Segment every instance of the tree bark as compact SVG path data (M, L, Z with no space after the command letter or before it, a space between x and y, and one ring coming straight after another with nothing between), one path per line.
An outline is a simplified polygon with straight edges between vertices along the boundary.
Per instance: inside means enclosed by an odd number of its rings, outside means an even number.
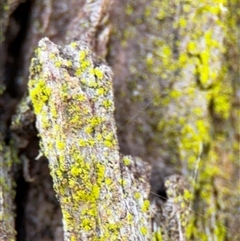
M37 57L32 60L29 85L30 94L37 118L36 124L41 138L42 150L48 159L55 190L60 203L63 215L64 235L64 240L149 240L151 235L150 229L148 191L147 181L143 173L139 172L142 181L133 178L132 174L137 173L131 160L124 157L124 161L120 163L120 157L117 140L115 123L113 114L114 108L112 86L112 73L109 67L102 65L94 65L89 47L78 42L74 42L62 49L55 45L47 39L42 39L37 50ZM131 166L131 170L124 166L126 162Z
M194 2L178 1L121 1L101 0L91 1L71 0L27 1L3 1L1 12L0 116L1 140L0 225L0 239L15 240L63 240L62 219L66 239L92 240L96 237L104 237L108 240L114 240L115 235L124 238L123 230L130 233L129 240L148 240L151 236L158 240L239 240L239 215L239 127L239 45L237 40L239 36L239 1L210 1ZM31 68L31 77L29 83L32 99L42 93L46 101L34 103L38 126L38 132L35 127L35 118L27 91L30 61L40 39L46 36L57 45L45 40L41 41ZM151 212L142 212L141 207L147 197L149 174L141 169L149 169L148 165L129 157L124 159L119 153L139 157L153 167L150 179L150 190ZM79 61L91 64L78 71L68 62L78 51L87 49L88 53ZM87 179L71 174L77 162L84 170L88 168ZM102 211L98 207L108 204L111 213L117 212L113 222L107 222L111 215L106 216L107 209ZM120 220L121 211L129 215L134 213L136 217L131 225L129 219ZM85 86L82 76L85 72L87 81L98 81L101 86ZM85 202L72 192L76 187L77 193L83 192L90 202ZM71 57L68 52L73 46L69 45L74 40L78 49ZM74 89L65 86L62 78L63 74L67 77ZM111 202L106 190L116 196L115 207ZM110 82L111 74L106 62L110 65L114 74L112 91ZM48 160L39 154L39 134L42 140L41 148ZM133 210L126 209L129 200L133 200ZM134 193L141 190L141 200L136 200ZM47 137L52 133L58 137L55 142ZM79 153L78 157L72 155L72 146ZM112 155L114 160L112 166L106 165ZM116 188L108 188L108 182L113 182ZM104 158L102 151L105 147L108 155ZM136 170L133 163L143 163ZM140 215L143 219L142 224L136 222ZM97 212L83 213L86 208ZM53 179L49 177L48 161ZM103 168L107 178L100 176ZM97 119L107 114L106 120ZM59 204L55 197L54 189L58 196ZM122 226L117 228L115 224L121 222ZM114 120L113 113L114 104L116 108ZM126 167L125 162L133 164ZM81 112L85 107L86 115ZM63 96L56 99L54 95ZM89 187L87 180L92 181ZM60 81L54 82L53 77ZM144 177L139 179L139 173Z

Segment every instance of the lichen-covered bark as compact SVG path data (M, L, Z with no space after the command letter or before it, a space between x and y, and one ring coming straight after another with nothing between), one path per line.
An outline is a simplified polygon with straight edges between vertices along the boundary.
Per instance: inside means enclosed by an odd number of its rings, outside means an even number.
M55 45L47 39L42 39L36 52L36 57L32 60L29 87L30 93L37 119L36 123L41 137L42 150L48 159L56 193L60 203L63 215L63 222L66 240L149 240L151 234L150 229L148 193L148 186L143 176L138 183L134 178L134 163L126 156L121 163L116 134L116 129L113 114L114 108L112 86L112 73L109 67L102 65L95 65L92 58L90 49L85 45L78 42L74 42L62 49ZM127 169L126 164L132 167L132 175Z
M13 163L17 160L16 153L14 149L13 145L7 146L4 142L2 134L0 137L0 240L5 241L14 241L16 233L14 226L15 221L14 208L14 203L15 191L14 193L15 183L13 177Z
M221 200L224 200L223 205L226 219L227 231L227 240L240 240L240 234L238 230L240 229L240 222L236 222L240 216L240 208L239 210L240 202L239 196L240 190L240 164L239 160L240 154L240 130L239 126L240 118L240 83L239 79L240 73L240 41L239 43L240 35L240 2L235 0L228 2L227 23L228 23L226 45L226 52L227 78L232 81L233 95L230 116L229 120L219 124L217 129L220 137L224 136L226 138L219 138L218 150L223 158L222 159L220 165L221 170L223 170L223 174L219 180L218 187L218 192L221 196Z
M187 237L191 240L199 240L199 238L209 240L225 240L229 234L226 224L227 216L231 216L225 208L226 202L223 193L224 187L223 183L229 180L231 172L224 176L225 169L220 165L224 162L231 167L231 152L228 148L224 149L224 154L219 149L223 142L219 140L228 136L227 132L219 131L219 123L228 123L232 100L232 85L230 79L226 74L227 68L225 57L225 44L228 37L226 30L229 24L227 20L228 8L226 1L177 1L130 1L117 2L113 9L111 20L113 21L113 33L110 44L110 54L108 60L115 74L116 106L116 118L118 125L121 150L125 153L139 156L155 165L152 184L152 193L158 193L159 185L169 173L180 172L190 180L192 193L187 193L186 197L193 202L189 209L193 217L187 228Z
M6 77L4 74L4 65L7 57L4 43L5 37L6 39L5 33L7 26L9 22L9 17L11 13L15 8L18 2L2 1L0 8L0 50L1 54L0 59L0 121L0 240L5 241L14 241L16 236L15 225L15 206L14 202L15 194L15 190L16 184L14 178L13 165L18 161L17 155L17 151L13 142L9 137L7 139L7 123L11 115L13 105L14 101L6 94L3 93L6 89ZM7 101L9 104L7 111L1 106L4 106Z
M156 193L151 193L150 198L151 202L151 206L153 209L152 227L153 231L153 240L157 241L164 240L174 240L183 241L187 240L186 237L186 228L189 221L189 213L190 215L189 207L189 203L186 197L186 193L190 190L187 182L182 175L171 175L165 179L165 183L167 198L160 197L156 198Z
M15 108L23 94L27 95L27 88L30 60L39 40L45 35L57 44L64 45L79 39L88 43L95 52L94 59L107 59L113 70L115 76L113 81L115 97L117 132L121 153L137 156L156 165L153 170L151 198L161 195L166 196L164 184L170 174L178 172L194 180L195 191L190 196L188 191L183 201L195 200L189 210L192 215L192 220L187 230L188 239L239 240L239 198L239 67L239 26L240 20L238 0L226 1L152 1L141 0L137 1L81 0L27 0L9 1L2 1L0 12L0 53L0 129L2 136L3 150L14 150L21 158L20 167L15 171L17 175L16 220L17 238L25 237L26 241L61 240L61 216L59 207L54 195L46 159L34 160L38 154L38 139L34 124L27 121L33 120L31 112L26 119L16 119L24 122L22 126L10 125L12 117L21 107ZM12 169L3 163L1 171L8 174L6 180L12 179L5 168ZM163 211L160 216L165 223L162 227L168 222ZM172 199L161 203L160 207L168 206ZM111 6L110 21L107 17ZM13 214L14 204L9 211ZM202 156L198 153L202 147ZM14 138L15 145L11 146Z
M31 113L26 113L23 107L28 105L24 98L19 105L19 109L16 105L24 94L27 95L27 86L30 61L39 40L42 36L47 36L59 44L65 43L68 29L74 19L79 18L83 21L82 17L77 15L83 10L84 3L94 5L92 1L68 0L34 1L19 1L5 1L0 10L1 32L0 83L0 103L1 131L4 141L8 141L13 138L16 143L14 148L18 154L22 156L19 166L16 170L15 180L17 181L17 196L15 199L17 206L15 213L17 214L15 219L18 239L24 238L26 240L62 240L61 233L61 212L59 206L52 188L52 182L47 165L46 159L42 158L34 159L38 156L38 139ZM93 31L94 26L99 27L103 30L103 26L106 22L106 12L100 11L98 20L93 21L95 25L90 29ZM105 50L105 45L100 44L108 38L105 30L104 33L99 39L98 44ZM105 16L105 20L101 21L102 25L96 23ZM96 1L95 10L100 3L104 1ZM95 37L101 32L97 28ZM13 122L11 126L11 117L14 113ZM85 18L90 18L89 11ZM103 7L108 9L107 4L98 9ZM96 11L92 12L96 16ZM70 41L71 35L67 41ZM27 182L33 179L31 183ZM81 37L73 35L77 38Z

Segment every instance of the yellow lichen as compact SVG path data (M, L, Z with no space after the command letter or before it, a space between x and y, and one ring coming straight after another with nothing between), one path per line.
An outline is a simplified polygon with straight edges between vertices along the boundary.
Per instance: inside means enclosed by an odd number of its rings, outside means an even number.
M95 68L94 69L94 73L97 77L97 78L101 80L102 78L103 80L103 72L97 67Z

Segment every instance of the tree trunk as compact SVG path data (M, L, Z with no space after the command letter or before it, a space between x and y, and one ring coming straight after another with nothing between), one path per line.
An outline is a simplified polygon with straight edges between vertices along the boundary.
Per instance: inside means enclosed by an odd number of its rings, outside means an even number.
M239 215L239 127L239 46L237 42L240 21L238 1L199 2L142 0L138 1L91 0L27 1L5 1L1 3L1 21L0 108L1 146L0 167L1 178L0 185L0 240L36 240L219 240L239 240ZM149 165L153 166L150 178ZM29 86L31 101L26 87ZM139 156L142 160L130 156ZM30 72L29 66L33 57ZM148 208L148 198L151 204Z

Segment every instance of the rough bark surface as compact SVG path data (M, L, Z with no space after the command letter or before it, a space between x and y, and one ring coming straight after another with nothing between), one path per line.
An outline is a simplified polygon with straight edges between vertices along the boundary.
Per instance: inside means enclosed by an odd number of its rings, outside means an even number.
M12 169L13 161L16 160L16 156L14 156L15 152L13 146L9 146L5 145L4 141L0 135L0 240L5 241L11 241L15 240L16 230L15 232L14 223L15 223L14 216L15 207L14 202L14 194L15 194L14 190L15 186Z
M180 230L186 231L186 240L235 240L239 240L239 193L239 142L240 138L239 121L240 116L239 91L239 42L240 6L238 0L226 1L170 1L142 0L138 1L94 0L34 0L4 1L0 5L0 120L1 142L0 171L1 211L0 239L15 240L15 230L17 241L42 241L63 240L62 216L59 204L55 196L46 158L39 156L39 138L34 126L35 118L32 112L27 91L30 61L40 39L45 36L55 43L62 46L80 40L88 44L93 52L94 67L103 65L105 57L114 72L113 87L118 141L122 154L136 156L154 165L151 178L150 198L156 209L153 219L153 228L156 240L168 240L178 225L178 218L173 219L171 227L167 228L170 220L166 218L168 212L174 214L180 205L186 203L191 216L189 224ZM185 190L175 185L177 176L180 183L187 181L191 184Z
M159 187L163 186L165 177L172 173L181 172L189 181L191 185L192 195L185 195L192 204L190 210L192 217L187 229L187 236L189 240L201 239L224 240L233 236L229 232L228 225L230 214L227 209L230 189L226 189L224 183L228 183L232 176L237 176L231 171L240 166L235 163L239 159L238 154L232 159L231 153L235 152L233 146L239 145L239 141L229 136L230 131L236 128L230 121L229 115L233 101L232 96L234 90L230 80L229 74L226 59L226 47L231 35L228 31L230 23L236 22L236 17L231 17L231 21L227 20L231 14L224 1L213 2L209 1L194 1L190 2L180 1L117 1L110 18L113 23L113 33L110 40L110 52L108 60L115 74L114 89L115 87L116 119L118 125L120 147L123 152L132 155L137 155L153 164L152 187L152 193L158 193ZM231 183L238 185L236 181L232 179ZM220 146L226 146L221 151ZM232 198L236 200L235 193Z
M148 194L149 190L147 181L142 172L140 182L133 178L136 172L133 161L124 157L121 163L117 140L115 123L113 114L114 108L112 86L112 71L105 65L94 65L89 47L78 42L74 42L62 49L55 45L47 39L42 39L39 43L36 56L32 61L29 85L30 94L37 118L36 124L41 138L42 151L48 159L54 187L62 209L65 240L151 240ZM126 164L130 166L132 173L127 171Z

